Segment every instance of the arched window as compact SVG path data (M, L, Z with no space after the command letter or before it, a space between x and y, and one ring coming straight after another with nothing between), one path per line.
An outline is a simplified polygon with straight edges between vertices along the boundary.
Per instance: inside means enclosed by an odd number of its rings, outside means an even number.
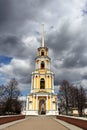
M44 51L42 49L41 56L44 56Z
M40 83L40 89L45 89L45 82L44 78L41 78Z
M43 60L41 63L41 69L44 69L45 68L45 64Z

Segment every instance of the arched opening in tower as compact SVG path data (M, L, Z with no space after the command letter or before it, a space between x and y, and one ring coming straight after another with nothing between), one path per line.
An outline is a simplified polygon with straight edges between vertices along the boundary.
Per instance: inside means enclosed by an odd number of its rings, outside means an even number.
M44 56L44 51L42 49L41 56Z
M43 60L41 63L41 69L44 69L45 68L45 64Z
M38 111L40 115L46 114L46 103L45 99L41 98L39 101L39 111Z
M45 89L45 82L44 78L41 78L40 83L40 89Z

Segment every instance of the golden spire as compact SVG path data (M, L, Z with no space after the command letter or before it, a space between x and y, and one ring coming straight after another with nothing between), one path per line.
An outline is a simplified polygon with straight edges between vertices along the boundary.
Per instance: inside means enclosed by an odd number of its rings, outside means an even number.
M42 47L44 47L44 24L42 24Z

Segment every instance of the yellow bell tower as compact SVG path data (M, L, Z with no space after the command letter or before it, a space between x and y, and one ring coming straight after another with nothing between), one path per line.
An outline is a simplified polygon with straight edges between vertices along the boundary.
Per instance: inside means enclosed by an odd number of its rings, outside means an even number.
M51 115L57 115L58 113L57 100L57 96L58 95L54 94L54 74L55 73L51 72L50 66L51 60L48 56L48 48L44 46L44 23L42 26L42 42L41 47L38 48L38 54L36 58L35 59L35 70L33 73L32 71L31 82L32 80L31 85L31 92L28 96L27 94L26 112L26 115L38 115L42 114Z

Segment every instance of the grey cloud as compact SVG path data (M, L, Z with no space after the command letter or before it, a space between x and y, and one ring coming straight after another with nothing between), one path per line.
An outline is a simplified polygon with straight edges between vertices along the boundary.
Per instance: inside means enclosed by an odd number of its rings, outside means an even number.
M19 53L19 55L23 53L20 52L23 52L25 48L23 45L23 44L18 37L14 36L7 36L3 35L5 36L0 37L0 54L1 54L13 57L14 56L18 56Z
M75 67L78 68L79 67L83 67L87 66L87 60L86 62L87 57L83 56L73 55L75 56L71 55L70 57L66 56L68 57L64 60L63 67L68 67L66 68L70 67L69 68Z
M75 35L74 37L69 30L69 22L65 21L65 22L61 27L59 31L57 28L57 31L55 31L49 35L48 36L46 40L46 43L49 47L50 45L50 47L55 53L56 54L60 55L64 52L62 51L68 51L68 48L69 50L72 45L72 42L74 42L75 37L74 39Z
M46 0L45 1L39 0L0 0L0 32L1 34L8 33L8 32L11 33L19 35L22 34L20 35L24 34L24 31L28 33L29 33L31 29L32 31L31 23L35 24L40 22L39 21L41 18L42 20L43 11L42 11L47 2ZM27 25L28 27L28 32L27 29L26 24L29 24ZM23 31L22 29L23 27Z
M0 22L1 26L3 23L4 25L6 21L7 22L9 20L11 13L12 10L11 5L11 0L0 0Z
M31 83L31 78L29 74L27 76L20 79L20 82L24 84L27 84Z
M59 31L58 30L54 32L53 32L46 37L46 45L48 45L53 51L54 58L52 59L54 60L58 58L59 59L63 59L63 64L60 66L63 67L69 68L76 67L83 67L87 66L87 56L85 54L87 53L86 49L87 47L87 43L86 32L85 34L83 29L82 31L82 27L80 31L78 30L74 32L74 29L73 31L70 29L72 25L69 22L65 21ZM57 66L59 65L54 65Z
M75 46L75 44L73 48L66 56L63 63L63 67L68 67L66 68L70 67L73 68L71 67L76 67L76 68L80 67L84 67L87 66L87 59L86 61L87 57L85 54L86 52L86 48L87 44L85 43L86 41L85 40L81 41L83 40L79 41L79 44Z
M32 48L31 50L31 45L30 47L26 47L25 44L20 40L22 39L18 37L13 35L3 35L5 36L1 36L0 39L0 54L3 55L13 57L24 59L32 58L30 59L34 58L35 52L33 52ZM32 44L31 42L30 44Z
M68 82L73 83L73 81L77 81L75 82L83 80L82 79L82 75L76 71L70 69L66 69L60 68L60 70L56 73L57 70L53 72L55 72L55 84L57 85L58 84L62 84L60 83L64 80L70 81Z
M87 81L87 73L83 75L82 78L82 79L86 79Z

